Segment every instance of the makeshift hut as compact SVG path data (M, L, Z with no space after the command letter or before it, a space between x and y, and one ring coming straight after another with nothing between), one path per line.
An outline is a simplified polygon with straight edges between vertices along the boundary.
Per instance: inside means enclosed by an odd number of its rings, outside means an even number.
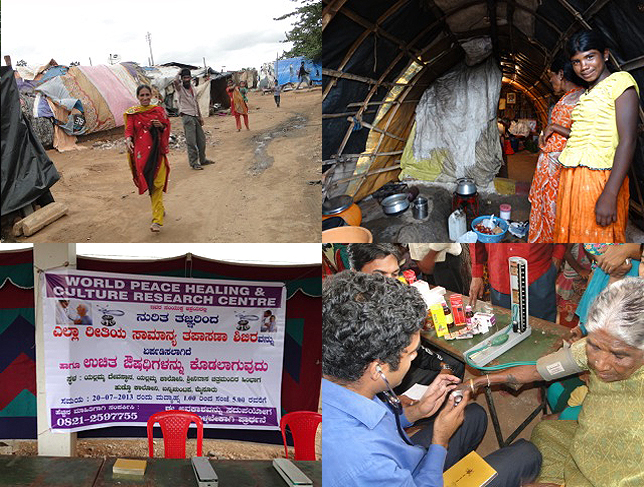
M227 109L230 108L230 99L226 90L228 81L234 74L230 72L222 72L220 73L215 73L211 74L211 78L210 85L211 83L210 95L211 107L218 105L223 109Z
M259 78L260 76L259 86L262 90L266 90L270 89L274 87L275 71L275 62L271 62L267 63L263 63L260 70Z
M253 68L247 68L234 72L233 76L234 82L238 83L242 81L245 81L249 89L254 89L258 87L259 83L259 76L257 70Z
M546 76L554 56L562 52L568 39L580 29L597 29L608 41L612 69L629 71L640 85L640 95L644 97L644 3L625 0L506 0L398 0L393 2L364 0L323 0L323 151L326 197L348 194L360 201L391 181L406 179L442 182L454 189L456 178L471 176L479 186L495 191L495 178L503 160L497 127L497 118L515 118L521 131L545 126L550 106L556 101ZM640 127L639 142L630 172L631 217L641 222L644 215L644 138ZM644 120L644 112L640 106L640 120Z
M299 83L298 72L302 62L304 62L304 66L310 77L312 84L320 85L322 81L322 73L321 64L305 58L303 57L293 57L295 58L281 59L276 61L276 71L279 84L284 85L288 83L295 84Z
M202 114L208 115L212 106L217 103L223 108L229 108L229 99L225 91L226 81L232 73L218 73L208 67L204 68L178 63L169 63L159 66L143 67L131 62L127 62L111 65L60 67L53 59L44 66L22 66L17 68L16 75L23 111L30 121L37 136L46 148L54 147L60 151L76 149L76 137L117 128L124 125L123 112L129 107L137 104L136 87L141 84L150 84L153 88L153 96L163 104L172 116L178 113L172 82L182 68L186 67L191 70Z
M76 136L109 130L123 125L123 112L131 106L137 104L135 92L137 84L150 83L144 72L136 63L129 62L110 65L59 67L53 60L45 66L33 68L27 66L17 67L16 78L27 113L36 121L36 125L41 124L43 119L48 120L54 127L51 139L46 129L38 130L46 144L52 139L53 146L60 151L77 148L75 144Z
M35 202L43 206L52 201L49 189L60 177L56 169L32 129L30 122L21 110L19 92L13 69L8 66L1 66L0 70L1 80L1 144L2 148L1 159L1 215L6 216Z
M191 74L197 94L197 98L202 114L208 115L211 107L218 103L221 108L229 108L230 104L226 89L227 81L233 74L229 72L219 73L209 67L201 68L174 62L158 66L143 68L150 79L153 87L159 91L159 97L170 115L178 115L177 101L174 96L174 87L172 83L178 73L184 68L190 69Z

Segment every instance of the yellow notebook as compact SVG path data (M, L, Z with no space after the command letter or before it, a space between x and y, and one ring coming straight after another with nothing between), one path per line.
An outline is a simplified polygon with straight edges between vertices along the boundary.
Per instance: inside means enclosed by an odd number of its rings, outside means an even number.
M444 487L482 487L487 485L490 481L496 477L497 473L480 455L472 451L444 473Z
M134 475L143 476L145 471L147 462L144 460L140 460L124 459L120 458L115 461L113 468L113 473L123 475Z

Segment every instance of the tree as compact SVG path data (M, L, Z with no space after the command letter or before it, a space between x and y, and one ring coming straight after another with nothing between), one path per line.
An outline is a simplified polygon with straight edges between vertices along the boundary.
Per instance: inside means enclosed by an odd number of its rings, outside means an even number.
M321 58L322 50L322 25L321 21L322 13L322 2L319 0L291 0L301 4L294 11L277 18L273 20L281 20L292 17L296 17L296 20L291 30L285 34L287 39L282 42L293 42L294 44L292 49L282 54L282 58L301 56L317 61Z

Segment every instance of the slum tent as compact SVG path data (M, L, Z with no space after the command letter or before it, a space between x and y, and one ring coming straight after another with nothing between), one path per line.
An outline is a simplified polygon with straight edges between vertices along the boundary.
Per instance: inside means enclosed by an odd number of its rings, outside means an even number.
M263 89L268 89L273 88L274 84L275 74L275 68L276 62L271 62L269 63L263 63L260 69L259 78L260 76L259 88Z
M277 76L279 84L282 85L289 83L299 83L298 73L302 62L304 62L305 69L309 72L309 76L313 84L321 85L322 79L322 72L321 65L303 57L295 57L293 58L277 60Z
M247 68L237 71L235 71L233 77L234 81L237 83L244 81L249 89L253 89L257 88L259 83L258 74L257 70L253 68Z
M501 94L511 91L529 105L535 121L543 126L550 107L556 100L548 82L547 71L553 59L562 52L568 39L579 30L592 28L603 35L609 47L612 69L629 71L640 85L640 96L644 96L644 3L627 0L455 0L323 0L323 158L325 162L325 193L329 196L348 193L360 201L388 182L403 177L446 182L466 174L474 177L481 186L488 186L500 164L500 149L495 131L497 105ZM630 174L631 209L640 216L644 215L643 184L644 136L640 130L636 153ZM640 106L640 119L644 121L644 113Z
M199 68L178 63L168 63L164 65L143 68L150 79L152 86L158 90L160 99L170 115L178 114L178 103L174 93L173 81L183 67L190 69L200 109L204 116L208 116L211 107L218 103L221 108L230 108L229 98L226 92L227 81L234 74L229 72L219 73L208 67L204 68Z
M128 108L138 103L136 96L136 87L140 84L150 82L137 64L129 62L112 65L58 67L53 59L49 64L36 68L25 66L17 68L17 80L26 113L33 120L42 142L48 145L52 142L54 147L61 151L79 148L75 144L76 136L109 130L124 125L123 112ZM44 119L54 126L53 133L47 124Z
M113 65L81 66L72 66L63 74L51 77L35 88L35 92L44 96L55 105L52 110L56 119L62 123L61 127L70 135L80 135L107 130L124 125L123 114L129 107L137 104L136 89L139 84L148 83L148 79L135 63L121 63ZM49 114L42 113L41 117Z
M60 177L56 169L38 139L33 132L30 123L21 110L19 92L16 82L14 72L11 67L4 66L0 68L1 80L1 102L2 106L1 119L1 215L7 215L28 205L44 197L50 197L49 189Z

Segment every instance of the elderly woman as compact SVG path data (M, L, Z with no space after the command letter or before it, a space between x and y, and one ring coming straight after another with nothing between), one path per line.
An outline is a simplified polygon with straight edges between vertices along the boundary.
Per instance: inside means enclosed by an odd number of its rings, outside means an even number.
M587 328L588 336L557 352L541 358L536 364L511 368L501 373L481 377L460 386L475 389L488 384L501 384L518 385L536 381L551 380L589 370L588 391L578 421L546 420L535 426L531 440L541 451L543 462L537 486L558 486L563 485L579 487L623 487L644 485L644 390L644 291L644 278L627 278L613 284L600 293L588 312Z

